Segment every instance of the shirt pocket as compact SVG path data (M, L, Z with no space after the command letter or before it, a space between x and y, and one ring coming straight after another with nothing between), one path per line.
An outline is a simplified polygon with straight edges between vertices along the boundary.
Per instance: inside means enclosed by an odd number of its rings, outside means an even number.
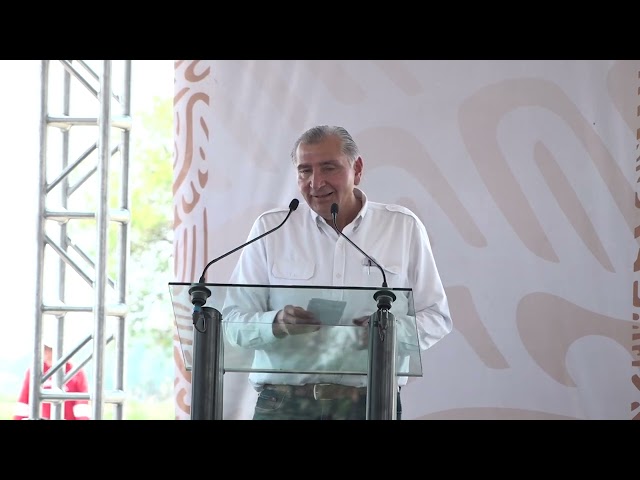
M305 283L313 277L315 272L315 263L307 260L290 260L288 261L278 260L273 263L271 274L276 281L276 283L284 282L291 283Z
M395 287L403 287L398 283L402 282L404 277L400 263L390 259L386 260L385 259L379 260L376 257L376 260L384 272L388 286L392 288ZM362 270L364 279L369 281L364 283L371 283L371 277L375 275L381 276L380 270L377 265L365 258L362 261Z

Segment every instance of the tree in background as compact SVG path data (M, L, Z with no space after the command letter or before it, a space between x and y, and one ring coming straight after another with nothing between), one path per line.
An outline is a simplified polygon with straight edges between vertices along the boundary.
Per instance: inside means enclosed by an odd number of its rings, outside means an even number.
M171 98L165 99L155 98L152 111L140 113L141 121L145 128L145 135L135 136L134 156L131 162L131 207L132 221L131 225L130 270L131 275L128 282L130 289L130 312L128 321L132 335L143 335L155 344L172 345L171 332L167 331L166 322L155 323L158 313L157 306L161 309L162 314L172 313L166 307L172 305L168 299L168 284L173 252L172 203L172 190L173 172L172 168L173 142L172 132L173 106Z
M172 343L173 313L168 284L173 255L172 198L173 166L173 107L172 98L159 98L155 97L152 110L138 113L140 132L132 135L132 157L130 166L131 230L130 254L127 279L129 312L127 318L130 351L128 368L142 369L135 375L139 380L129 388L137 395L170 395L173 390L173 350ZM160 372L165 372L165 381L160 382Z

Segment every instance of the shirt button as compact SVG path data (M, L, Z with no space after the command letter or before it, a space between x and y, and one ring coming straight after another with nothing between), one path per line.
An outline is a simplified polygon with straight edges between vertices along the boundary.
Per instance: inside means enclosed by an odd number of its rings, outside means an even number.
M336 278L341 278L342 276L339 272L337 275L336 273Z

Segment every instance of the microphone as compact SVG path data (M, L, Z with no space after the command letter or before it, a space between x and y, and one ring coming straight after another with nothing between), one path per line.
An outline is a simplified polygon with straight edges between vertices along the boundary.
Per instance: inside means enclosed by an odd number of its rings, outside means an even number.
M339 208L337 203L333 203L331 206L331 211L333 222L333 226L336 232L343 237L350 243L368 259L377 266L380 271L382 275L383 279L382 287L387 289L387 284L386 277L385 273L381 266L370 256L366 253L338 229L337 224L337 215Z
M376 266L377 266L381 273L383 278L382 287L384 289L388 288L386 277L384 270L378 263L378 262L366 253L345 235L337 228L337 216L339 208L337 203L333 203L331 206L331 211L333 222L333 227L336 232L343 237ZM374 299L378 300L380 298L378 306L384 308L389 309L391 305L391 302L396 300L396 297L394 293L388 290L380 290L374 295Z
M211 265L254 242L273 232L283 226L290 216L292 212L296 210L299 204L299 200L294 198L289 205L289 211L284 220L276 227L260 235L222 255L210 261L204 268L197 285L192 286L189 290L191 297L192 304L196 307L194 310L199 311L199 307L202 307L206 302L207 298L211 295L211 291L203 285L199 285L205 283L205 275L207 270Z

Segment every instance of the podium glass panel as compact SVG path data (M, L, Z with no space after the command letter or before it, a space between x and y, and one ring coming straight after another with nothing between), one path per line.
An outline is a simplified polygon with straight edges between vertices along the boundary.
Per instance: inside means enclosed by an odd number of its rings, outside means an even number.
M368 327L355 325L352 320L375 315L379 310L374 295L381 289L396 295L389 310L395 320L396 354L396 376L422 376L422 369L412 290L399 288L284 286L170 282L169 286L173 305L175 322L186 370L191 370L193 363L194 330L198 314L190 289L195 286L205 289L206 303L202 306L213 308L221 314L223 346L223 368L225 372L261 372L265 373L366 375L368 371ZM305 333L278 338L272 334L272 326L276 313L287 305L298 306L313 312L321 324L297 326Z

